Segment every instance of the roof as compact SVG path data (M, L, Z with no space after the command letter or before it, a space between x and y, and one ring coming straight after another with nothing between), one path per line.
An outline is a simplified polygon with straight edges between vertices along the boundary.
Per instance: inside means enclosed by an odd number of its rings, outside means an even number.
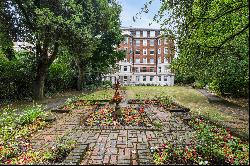
M143 30L141 31L146 30L150 30L159 31L162 29L158 28L159 29L155 28L146 28L132 27L121 27L122 30Z

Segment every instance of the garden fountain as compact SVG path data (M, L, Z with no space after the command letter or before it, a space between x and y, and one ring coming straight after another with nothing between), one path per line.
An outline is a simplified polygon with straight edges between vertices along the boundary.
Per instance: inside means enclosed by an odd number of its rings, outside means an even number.
M112 99L112 102L115 103L115 111L113 113L113 117L114 121L117 121L119 117L120 120L121 119L121 115L122 115L121 109L119 105L122 99L122 95L120 93L120 85L121 87L119 80L116 80L115 84L114 85L115 93Z

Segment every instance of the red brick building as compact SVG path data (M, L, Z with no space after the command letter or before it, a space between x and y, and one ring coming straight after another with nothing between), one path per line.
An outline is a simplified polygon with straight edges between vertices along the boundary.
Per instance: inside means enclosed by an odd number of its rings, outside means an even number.
M170 72L169 66L175 54L174 49L174 40L169 36L164 35L164 33L158 29L132 28L122 28L125 40L120 44L119 49L126 50L126 58L122 61L118 63L119 67L119 71L108 76L106 80L114 81L114 77L119 77L122 84L145 84L168 85L174 85L174 74Z

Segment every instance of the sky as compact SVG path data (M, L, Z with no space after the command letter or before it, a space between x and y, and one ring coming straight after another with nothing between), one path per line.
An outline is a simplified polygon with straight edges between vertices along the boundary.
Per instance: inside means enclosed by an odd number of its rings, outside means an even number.
M154 0L152 4L150 5L148 13L143 13L139 16L141 16L141 19L137 19L134 23L133 20L133 16L134 16L141 11L141 9L148 0L117 0L120 5L121 3L122 7L122 11L120 16L122 27L128 27L130 26L138 28L160 28L160 24L153 22L153 17L157 12L160 7L160 0ZM153 24L149 26L149 23L151 23Z

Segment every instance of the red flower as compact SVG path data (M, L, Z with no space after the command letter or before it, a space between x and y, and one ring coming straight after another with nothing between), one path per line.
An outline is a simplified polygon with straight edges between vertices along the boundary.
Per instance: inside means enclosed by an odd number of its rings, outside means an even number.
M230 164L232 164L234 163L234 159L232 158L230 158L230 162L229 160Z

